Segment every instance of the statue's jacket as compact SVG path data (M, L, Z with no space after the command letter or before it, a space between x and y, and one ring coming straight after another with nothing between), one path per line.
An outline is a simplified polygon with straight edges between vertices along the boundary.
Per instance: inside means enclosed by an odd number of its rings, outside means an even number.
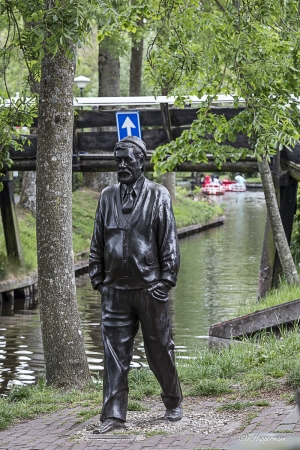
M175 220L173 213L170 195L166 188L145 178L141 191L131 215L126 219L122 212L120 191L121 183L105 188L102 192L97 208L94 229L91 244L89 263L89 271L93 288L97 289L100 285L105 285L119 289L142 289L158 281L166 281L175 286L179 267L179 251Z

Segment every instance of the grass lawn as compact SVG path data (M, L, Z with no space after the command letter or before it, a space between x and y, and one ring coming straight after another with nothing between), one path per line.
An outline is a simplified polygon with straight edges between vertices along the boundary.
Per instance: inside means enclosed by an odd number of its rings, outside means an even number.
M273 289L263 300L257 301L250 301L245 304L240 306L239 311L239 315L244 315L255 311L260 310L281 304L287 302L298 299L300 298L300 286L294 285L288 286L286 281L282 281L280 285L277 289Z
M300 343L300 336L297 329L289 332L283 332L280 339L272 335L264 333L254 339L245 339L240 343L218 350L212 351L208 349L196 350L191 354L189 359L177 359L177 366L183 390L184 397L194 398L195 402L208 397L217 399L220 403L219 410L237 410L246 409L250 406L267 407L273 399L281 399L291 404L295 404L295 393L300 384L300 365L299 361ZM46 386L42 378L35 386L21 386L13 388L6 398L0 398L0 430L4 429L19 420L32 418L42 413L51 412L66 408L81 407L78 416L78 422L84 421L100 413L102 398L102 384L100 380L95 380L83 389L76 391L65 392ZM152 396L159 396L160 388L152 372L146 368L140 369L131 369L129 375L129 410L140 411L146 409L142 401Z
M246 178L246 182L249 183L262 183L261 179L260 177L256 177L254 178Z

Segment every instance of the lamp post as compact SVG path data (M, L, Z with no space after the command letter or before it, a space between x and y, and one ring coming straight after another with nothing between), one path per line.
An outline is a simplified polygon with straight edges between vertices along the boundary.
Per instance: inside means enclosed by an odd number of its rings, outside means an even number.
M83 97L83 90L86 86L91 80L87 77L83 76L79 76L75 78L74 77L74 81L77 86L80 90L80 96Z

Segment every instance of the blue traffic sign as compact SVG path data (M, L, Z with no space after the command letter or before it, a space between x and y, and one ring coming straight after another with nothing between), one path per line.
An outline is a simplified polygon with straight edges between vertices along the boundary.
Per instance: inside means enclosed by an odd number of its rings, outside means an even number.
M123 111L121 112L116 112L116 117L118 136L118 141L128 136L135 136L141 138L140 114L139 111Z

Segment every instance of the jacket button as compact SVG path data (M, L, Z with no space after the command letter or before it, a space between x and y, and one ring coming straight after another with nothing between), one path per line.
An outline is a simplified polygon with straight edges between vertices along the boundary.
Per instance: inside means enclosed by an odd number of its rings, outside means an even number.
M130 288L129 285L125 285L125 287L124 285L125 289L129 289Z
M123 263L126 263L127 262L126 258L124 261L123 259Z

